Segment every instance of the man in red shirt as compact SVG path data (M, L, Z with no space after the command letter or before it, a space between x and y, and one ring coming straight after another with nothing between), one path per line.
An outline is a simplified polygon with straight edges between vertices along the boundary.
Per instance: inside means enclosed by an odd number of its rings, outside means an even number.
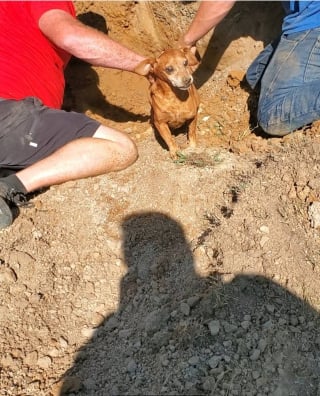
M12 207L22 205L26 200L26 194L44 187L72 180L125 169L137 159L137 150L135 144L126 134L101 124L83 114L61 110L65 86L64 69L72 55L93 65L131 71L145 58L111 39L105 34L83 24L75 18L75 10L72 2L58 1L0 1L0 10L0 168L10 168L16 172L0 179L0 229L8 226L13 222Z

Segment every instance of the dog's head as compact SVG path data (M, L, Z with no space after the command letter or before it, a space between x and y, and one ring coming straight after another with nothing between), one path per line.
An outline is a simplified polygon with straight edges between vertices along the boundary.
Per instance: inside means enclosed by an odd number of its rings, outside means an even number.
M142 75L148 75L151 82L155 79L158 78L168 83L174 87L183 90L185 90L189 88L193 82L192 74L196 67L199 63L196 57L188 47L184 49L169 49L161 53L159 57L147 59L139 64L135 71Z

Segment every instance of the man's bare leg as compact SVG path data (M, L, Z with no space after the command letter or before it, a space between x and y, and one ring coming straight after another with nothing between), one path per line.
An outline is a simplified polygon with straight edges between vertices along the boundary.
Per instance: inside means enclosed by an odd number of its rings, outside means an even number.
M81 138L70 142L51 155L44 159L16 173L16 175L25 187L26 191L29 192L48 186L60 184L67 181L99 175L124 169L134 163L138 156L136 147L133 141L125 134L108 127L100 125L93 137Z

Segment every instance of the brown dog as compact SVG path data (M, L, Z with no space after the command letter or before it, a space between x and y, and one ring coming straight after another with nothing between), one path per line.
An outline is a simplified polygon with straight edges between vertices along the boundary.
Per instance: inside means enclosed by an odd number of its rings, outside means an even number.
M170 128L174 129L179 128L186 124L188 125L188 142L191 147L196 147L196 134L197 114L200 101L198 93L193 83L192 73L199 62L193 53L188 49L168 49L161 54L158 58L144 60L135 70L140 74L149 76L150 83L151 122L158 131L168 147L172 159L176 159L179 148L171 132Z

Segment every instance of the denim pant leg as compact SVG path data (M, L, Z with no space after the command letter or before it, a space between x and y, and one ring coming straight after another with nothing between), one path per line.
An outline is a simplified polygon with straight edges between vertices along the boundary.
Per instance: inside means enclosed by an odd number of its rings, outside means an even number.
M270 61L279 42L279 39L272 42L265 47L255 59L252 63L247 70L246 75L246 79L248 83L253 90L258 86L267 67Z
M261 83L261 89L258 110L258 121L261 127L270 135L281 136L285 135L320 118L320 28L282 36L274 54L263 76Z

